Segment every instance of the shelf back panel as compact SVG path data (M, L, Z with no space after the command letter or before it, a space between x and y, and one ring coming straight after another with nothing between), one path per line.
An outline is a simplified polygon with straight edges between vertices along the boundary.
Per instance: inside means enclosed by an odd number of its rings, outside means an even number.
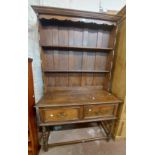
M107 90L109 89L109 86L111 74L111 66L112 56L111 58L112 51L105 52L104 50L96 51L92 49L89 50L89 48L113 48L114 43L113 45L114 39L113 40L114 27L111 31L107 30L78 27L66 26L62 25L62 26L51 25L45 26L41 25L39 30L40 34L40 45L42 49L41 57L42 59L42 66L44 83L45 93L55 87L86 87L90 86L97 87L102 87ZM64 49L44 48L45 47L49 47L56 46L61 46L70 47L88 47L88 50L81 49L77 51L73 49L68 48ZM75 71L73 72L66 72L68 71ZM56 70L57 72L51 72ZM90 71L88 72L82 72L84 71ZM60 71L66 71L64 72L59 72Z
M63 51L49 50L47 51L43 51L42 59L44 63L43 62L42 68L43 66L43 71L49 71L49 72L44 72L44 79L45 77L47 87L52 86L90 86L97 85L103 86L103 82L105 78L105 74L109 74L104 72L106 69L107 59L108 54L107 53L97 52L93 53L88 51L79 52L69 51ZM69 72L63 73L54 73L52 72L50 73L50 70L54 70L59 71L59 70L63 71L75 71L75 73L67 73ZM104 71L102 72L104 73L93 73L93 71ZM85 73L81 71L92 71L92 73Z
M100 48L111 48L113 47L109 47L109 43L110 33L112 31L106 31L98 29L97 30L85 28L66 27L54 26L49 26L45 27L41 27L40 32L40 45L43 46L65 46L85 47Z

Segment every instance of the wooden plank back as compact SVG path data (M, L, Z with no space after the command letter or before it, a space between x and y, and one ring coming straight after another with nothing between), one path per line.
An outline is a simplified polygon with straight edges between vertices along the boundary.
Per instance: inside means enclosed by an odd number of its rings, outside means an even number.
M51 89L51 87L75 87L79 86L83 87L88 86L103 86L107 91L109 87L108 83L110 79L108 73L97 73L94 71L103 71L111 69L109 65L113 59L112 59L111 55L112 51L111 52L97 51L95 52L90 49L86 50L76 50L78 51L67 49L69 50L63 49L59 50L59 49L46 48L42 48L42 61L43 71L50 70L75 71L74 73L64 72L66 73L62 73L57 72L53 73L47 72L49 73L43 73L45 84L45 90L47 91ZM100 29L99 30L93 29L84 28L70 27L66 27L49 25L44 27L40 25L40 45L46 47L58 46L73 47L77 47L100 48L106 48L113 47L113 41L114 43L113 36L114 31L107 31ZM85 70L92 72L89 73L81 72ZM78 74L76 71L80 71L78 72Z

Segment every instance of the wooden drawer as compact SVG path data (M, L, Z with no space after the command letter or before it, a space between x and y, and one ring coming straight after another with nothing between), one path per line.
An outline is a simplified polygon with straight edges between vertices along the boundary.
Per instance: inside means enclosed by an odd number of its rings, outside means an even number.
M113 105L87 105L89 106L84 106L84 118L93 118L102 117L111 116L115 116L116 110L117 110L117 106Z
M66 107L68 108L64 107L66 108L54 108L50 109L52 108L46 109L40 109L41 118L42 122L60 121L78 120L80 117L80 107Z

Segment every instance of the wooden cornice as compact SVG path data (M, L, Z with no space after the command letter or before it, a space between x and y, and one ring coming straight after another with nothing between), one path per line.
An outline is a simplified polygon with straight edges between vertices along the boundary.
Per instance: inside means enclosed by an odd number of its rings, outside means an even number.
M117 15L111 15L104 13L93 12L87 11L82 11L70 9L67 9L52 7L38 6L32 5L33 10L34 10L37 15L53 15L64 16L80 18L92 19L108 21L112 22L116 22L120 20L121 16Z
M126 15L126 6L124 6L117 14L118 16L122 16Z
M118 16L122 16L121 17L118 22L119 25L126 17L126 6L124 6L117 14Z

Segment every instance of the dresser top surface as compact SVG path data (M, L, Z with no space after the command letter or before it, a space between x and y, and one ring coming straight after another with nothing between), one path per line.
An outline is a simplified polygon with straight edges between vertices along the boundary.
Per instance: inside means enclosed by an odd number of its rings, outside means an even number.
M95 104L106 103L118 103L123 102L116 97L110 93L104 90L92 90L78 89L76 90L57 90L49 92L45 94L44 95L36 105L36 106L41 107L47 107L58 106L83 105Z

